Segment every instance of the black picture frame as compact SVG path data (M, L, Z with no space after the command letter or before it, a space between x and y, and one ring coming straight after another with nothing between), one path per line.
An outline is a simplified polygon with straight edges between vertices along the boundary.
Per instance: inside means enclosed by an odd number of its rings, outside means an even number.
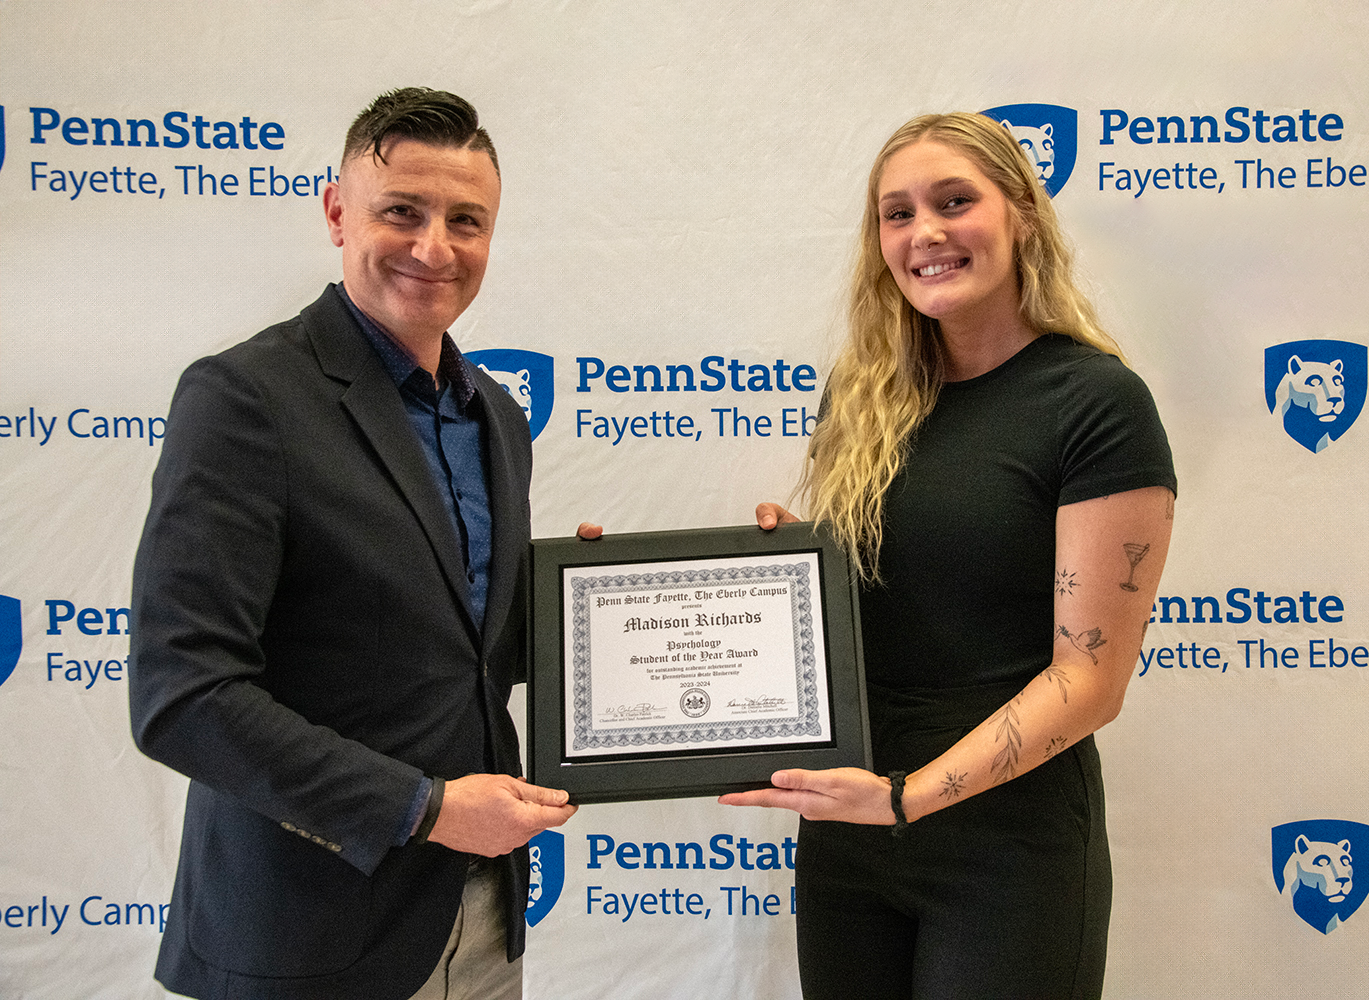
M531 544L527 710L528 778L535 784L567 790L575 804L707 796L768 786L774 770L793 767L820 769L844 766L872 768L856 578L844 553L824 528L803 521L764 531L755 526L612 534L591 541L576 537L534 539ZM817 558L830 731L830 740L817 744L791 744L667 751L643 747L592 759L566 755L567 649L563 569L785 554L813 554Z

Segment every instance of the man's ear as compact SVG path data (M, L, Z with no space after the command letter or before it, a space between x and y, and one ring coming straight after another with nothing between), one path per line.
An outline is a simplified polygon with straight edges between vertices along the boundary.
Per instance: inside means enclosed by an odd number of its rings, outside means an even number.
M323 204L330 237L334 245L340 248L343 244L342 219L344 207L339 182L335 181L328 183L323 192Z

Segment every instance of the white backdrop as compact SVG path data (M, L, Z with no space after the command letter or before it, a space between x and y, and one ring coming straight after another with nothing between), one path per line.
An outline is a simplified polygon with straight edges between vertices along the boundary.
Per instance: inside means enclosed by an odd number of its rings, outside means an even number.
M207 4L0 0L0 90L5 142L0 188L0 998L160 998L150 975L176 858L184 780L138 754L129 738L124 667L129 576L169 396L184 365L296 312L341 272L311 179L335 166L348 122L378 91L412 83L452 89L474 102L499 146L505 191L485 289L454 331L463 350L514 348L554 358L554 406L535 446L534 534L567 535L586 517L620 531L747 523L757 500L788 495L804 451L803 437L779 433L784 408L815 407L818 392L613 393L599 380L580 393L580 356L623 365L700 364L704 357L815 366L819 391L840 329L841 298L869 163L889 132L915 113L1037 102L1077 113L1077 163L1056 202L1104 317L1154 391L1174 449L1181 489L1171 553L1159 608L1121 718L1101 733L1116 881L1107 990L1109 998L1343 996L1362 993L1369 953L1369 915L1348 915L1328 934L1298 916L1275 882L1271 829L1318 819L1368 824L1369 550L1365 530L1369 426L1344 427L1365 399L1363 289L1369 262L1369 134L1368 9L1362 5L1119 3L693 3L340 0ZM530 933L529 997L798 997L785 842L794 821L695 801L585 807L564 829L564 888ZM1320 453L1292 438L1265 399L1265 349L1300 340L1336 341L1318 361L1344 360L1346 410ZM577 411L621 421L666 410L693 417L700 439L577 435ZM704 869L626 868L615 861L618 844L700 843ZM709 916L643 912L641 897L675 893L698 895ZM184 112L185 146L129 144L127 119L148 119L164 141ZM1175 123L1208 115L1223 141L1175 143ZM734 435L730 408L773 419L770 437ZM272 194L272 174L304 177L308 194ZM1121 169L1149 178L1119 191Z

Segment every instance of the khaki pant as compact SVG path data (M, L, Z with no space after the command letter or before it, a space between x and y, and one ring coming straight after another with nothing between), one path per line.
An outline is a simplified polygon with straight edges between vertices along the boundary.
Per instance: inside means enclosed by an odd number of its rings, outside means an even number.
M522 1000L522 958L509 963L506 957L505 923L502 911L499 879L491 866L473 866L464 889L462 901L454 926L441 958L428 981L410 1000Z

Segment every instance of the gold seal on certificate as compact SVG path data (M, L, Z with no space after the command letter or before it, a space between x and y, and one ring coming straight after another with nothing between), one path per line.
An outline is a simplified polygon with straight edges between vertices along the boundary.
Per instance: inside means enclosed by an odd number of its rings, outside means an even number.
M791 525L768 533L752 527L608 536L595 541L554 539L533 542L533 616L529 714L531 779L536 783L567 788L579 802L709 794L767 783L770 772L780 767L869 766L854 588L846 561L829 537L807 525Z

